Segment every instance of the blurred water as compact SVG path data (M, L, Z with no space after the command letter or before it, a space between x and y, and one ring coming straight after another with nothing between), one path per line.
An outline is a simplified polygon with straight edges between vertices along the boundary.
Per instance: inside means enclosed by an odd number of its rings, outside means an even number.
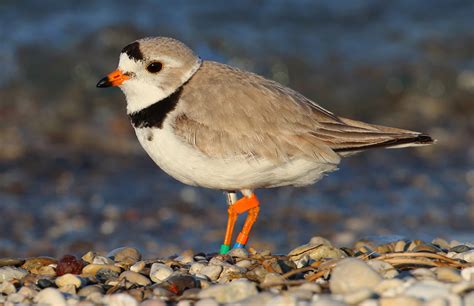
M149 35L167 35L183 40L204 58L224 62L257 72L295 88L338 114L378 123L426 131L438 138L439 144L431 148L399 151L374 151L348 159L341 164L341 170L314 186L299 189L283 188L259 192L264 207L252 241L254 245L283 252L317 234L326 236L343 245L370 234L399 234L414 238L432 239L436 236L474 240L474 141L474 104L474 3L470 1L329 1L150 1L86 1L74 2L40 1L1 1L0 6L0 144L0 206L3 216L0 221L0 255L57 254L95 249L106 250L125 244L138 246L147 254L167 254L187 248L208 251L216 248L223 234L226 216L223 196L219 192L186 187L161 172L145 155L134 136L124 110L124 100L119 92L95 91L95 83L105 73L114 69L120 49L132 40Z

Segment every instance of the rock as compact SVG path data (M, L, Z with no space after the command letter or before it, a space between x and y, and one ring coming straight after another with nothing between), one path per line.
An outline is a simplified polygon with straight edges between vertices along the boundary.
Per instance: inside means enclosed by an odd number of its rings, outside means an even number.
M465 306L474 305L474 291L469 293L464 296L464 304Z
M295 297L299 300L306 300L308 301L312 299L314 293L308 290L304 290L297 287L290 287L287 292L290 295ZM277 287L272 287L275 288Z
M302 258L303 256L308 255L310 259L317 261L324 258L345 258L346 254L339 249L328 245L323 244L315 245L310 244L306 244L293 249L288 255L289 259L294 262Z
M84 261L90 264L92 263L96 255L96 253L91 251L88 252L81 257L83 261Z
M322 291L321 287L318 284L314 283L307 282L298 287L298 289L312 291L310 292L317 293L321 293Z
M405 290L405 295L425 300L426 301L436 297L446 297L449 293L449 286L445 284L432 280L424 280L419 282L414 283L412 286L408 287L406 291Z
M92 263L94 264L109 265L113 265L114 263L115 262L111 259L107 257L101 256L95 256L93 259Z
M37 291L31 288L32 287L23 286L18 290L18 294L22 295L23 296L28 299L32 299L37 295Z
M219 306L219 303L215 301L216 300L209 298L204 299L200 300L195 303L194 302L194 306Z
M153 282L158 283L159 283L165 280L170 276L172 275L173 271L173 269L166 265L161 263L153 263L150 270L150 277Z
M10 258L0 258L0 267L9 266L19 266L23 265L25 261L24 259Z
M364 288L373 289L381 282L382 278L378 273L362 260L352 258L348 258L340 261L332 271L329 283L331 292L338 294L344 294L356 291Z
M104 296L103 301L107 306L138 306L138 303L134 298L127 294L123 293L120 293L116 294L108 295Z
M278 306L297 306L298 304L298 300L295 296L287 295L280 295L272 298L267 304L267 305Z
M209 265L201 269L200 274L206 275L212 281L216 281L219 277L221 274L223 270L223 266Z
M424 306L449 306L449 302L445 298L437 297L439 298L434 298L424 303Z
M0 268L0 283L4 281L10 281L14 279L20 280L21 279L27 275L28 273L27 271L21 268L14 267L10 266L5 266Z
M222 285L224 284L215 285L201 291L198 296L202 299L207 298L214 298L217 302L222 303L230 303L242 300L258 293L255 283L244 280L236 280L228 284Z
M146 265L145 261L139 261L137 262L130 267L130 270L134 272L140 272L144 269Z
M236 248L232 249L226 254L232 257L239 258L248 258L249 256L249 254L247 250L243 248Z
M87 275L95 276L99 270L109 270L114 272L119 273L121 272L121 268L113 265L105 265L89 264L82 269L82 274Z
M423 243L414 247L412 251L415 252L424 252L435 253L442 252L442 250L436 246L432 244Z
M176 273L171 276L161 283L158 285L178 295L185 291L186 290L198 287L198 283L195 279L195 278L189 275L183 274L178 274Z
M189 270L189 273L193 275L195 274L199 274L202 268L204 268L206 265L204 263L196 262L192 264Z
M98 270L95 276L98 281L104 283L105 283L118 279L119 275L119 273L118 272L107 269L101 269L99 270Z
M51 266L43 266L38 269L37 274L43 276L43 277L48 276L52 277L56 276L56 270Z
M37 286L41 289L43 289L54 286L54 282L48 279L39 279L37 282Z
M474 281L474 267L469 267L462 270L461 271L461 276L464 280L469 281Z
M373 259L366 262L370 266L381 275L383 276L383 278L389 279L393 278L399 274L397 270L390 264L386 262L379 260Z
M18 293L14 293L7 296L7 301L12 304L21 304L26 300L25 296L22 295Z
M407 245L406 241L402 240L400 240L396 242L394 246L394 252L401 252L405 251Z
M331 296L325 295L315 295L313 297L311 306L347 306L347 303L344 302L340 300L337 300Z
M435 269L435 273L438 280L445 282L449 282L454 283L461 282L463 278L462 277L458 271L458 270L452 268L446 267L440 267Z
M325 238L319 236L315 236L311 238L308 244L313 245L321 245L332 246L331 242Z
M431 243L438 246L443 249L448 249L450 248L449 244L445 239L439 238L435 238Z
M404 283L402 280L398 279L383 279L374 289L374 290L377 294L381 295L385 292L389 290L393 290L391 291L397 293L404 291L404 286L403 288ZM398 289L399 290L394 290L394 289Z
M0 293L7 295L12 294L16 292L16 288L15 287L11 282L7 281L2 281L4 282L0 283Z
M22 268L34 274L39 274L38 271L42 267L54 264L57 264L57 260L49 257L36 257L34 258L30 258L26 260L22 266Z
M156 299L152 299L150 300L146 300L141 303L140 302L140 306L167 306L167 303L164 301Z
M137 262L137 261L141 260L141 256L140 252L136 249L131 247L122 247L113 250L106 255L108 257L115 261L115 262L130 266Z
M361 289L344 295L344 301L348 304L358 304L362 302L363 301L368 299L374 295L374 291L370 289L366 288Z
M183 264L190 264L194 262L194 258L193 253L191 250L186 250L179 256L175 259L177 261Z
M41 291L35 296L34 301L39 304L55 306L66 306L67 304L65 299L63 295L58 289L52 288L46 288Z
M83 282L78 276L71 274L68 273L56 278L55 283L58 287L63 287L68 285L72 285L76 288L82 287L81 286Z
M422 305L421 301L416 298L412 297L400 296L398 297L385 297L380 299L380 306L420 306Z
M142 286L146 286L151 284L151 281L145 276L136 272L130 271L124 271L119 277L120 281L122 279L124 279L132 283Z
M474 282L470 281L462 281L458 283L452 285L451 290L452 293L456 294L460 294L465 293L465 292L474 290Z
M57 288L63 293L69 294L71 295L75 295L77 290L77 289L74 285L70 284Z
M96 285L90 285L80 289L77 294L80 296L84 297L88 297L92 294L100 293L98 294L104 294L105 292L102 286Z
M459 245L455 246L449 249L450 252L463 253L470 251L472 248L468 247L470 246L462 245Z
M253 265L253 261L246 259L244 260L242 260L236 263L235 265L239 267L247 269Z
M266 305L271 306L270 301L276 296L268 292L261 292L261 293L254 295L248 297L237 302L226 304L226 306L245 306L250 305L248 306L259 305Z
M432 279L436 278L436 277L435 273L431 270L426 268L418 268L414 270L409 271L411 272L409 273L414 276L416 279L421 280L428 279Z
M82 271L84 265L81 259L79 259L72 255L64 255L60 260L57 265L56 270L56 274L59 276L69 273L72 274L80 274Z
M262 283L261 282L261 286L268 287L277 286L275 285L279 286L285 282L285 278L279 274L277 273L269 273L267 274L266 274Z
M461 259L469 263L473 263L474 261L474 250L470 250L468 251L456 254L454 257L456 259Z

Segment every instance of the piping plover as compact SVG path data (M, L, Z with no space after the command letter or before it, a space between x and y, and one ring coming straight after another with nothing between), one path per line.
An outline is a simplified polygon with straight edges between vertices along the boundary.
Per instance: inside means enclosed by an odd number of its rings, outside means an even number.
M250 230L259 213L259 202L253 191L258 188L266 188L291 185L302 186L315 183L326 173L336 170L342 157L371 148L396 148L432 144L434 140L430 136L417 132L369 124L337 116L299 93L276 82L252 73L212 61L203 61L187 46L173 38L156 37L140 39L124 47L120 55L118 69L99 81L97 87L119 86L126 96L128 114L140 143L157 165L170 175L185 184L222 190L227 193L228 205L228 222L225 237L220 252L225 254L230 248L234 225L239 214L248 213L244 226L233 247L244 247L247 242ZM242 192L242 198L237 200L236 191Z

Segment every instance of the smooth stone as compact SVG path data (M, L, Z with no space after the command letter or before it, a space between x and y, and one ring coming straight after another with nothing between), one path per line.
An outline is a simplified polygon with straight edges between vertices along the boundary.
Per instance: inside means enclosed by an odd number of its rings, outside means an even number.
M145 276L139 273L131 271L124 271L119 277L120 280L124 279L132 283L137 284L141 286L146 286L151 284L151 281Z
M140 303L140 306L167 306L167 303L164 301L156 299L149 299L151 300L146 300Z
M88 252L81 257L82 260L90 264L92 263L96 255L96 253L92 251L90 251Z
M304 290L310 291L314 293L321 293L322 291L321 287L318 284L310 282L307 282L298 287L299 289Z
M307 301L311 300L314 293L308 290L304 290L297 287L291 287L293 288L289 288L287 292L291 295L295 297L299 300L307 300Z
M446 267L440 267L435 269L435 272L437 279L441 281L454 283L461 282L463 279L458 270L452 268Z
M12 294L16 292L16 288L15 287L11 282L5 281L1 283L0 284L0 293L7 295Z
M366 263L361 260L353 258L348 258L340 261L332 271L329 285L332 293L339 294L345 294L366 288L371 289L375 288L383 279L379 274Z
M9 266L20 266L24 264L25 262L25 260L24 259L10 258L0 258L0 267Z
M199 262L195 262L190 266L189 273L193 275L198 274L200 273L201 269L205 267L206 265L203 263Z
M111 259L107 257L103 256L97 256L93 258L92 264L107 265L113 265L114 263L115 262Z
M80 289L77 294L80 296L85 297L87 297L91 295L92 294L97 294L95 293L104 294L105 292L105 291L102 286L98 285L88 285L90 286L86 286Z
M28 299L32 299L33 297L37 295L37 291L32 288L27 286L23 286L18 290L18 294L22 295Z
M436 278L436 274L431 270L426 268L416 268L418 269L411 270L410 273L412 275L417 279L419 280L430 279L434 279Z
M424 303L424 306L449 306L449 303L447 299L440 297L436 298L434 298Z
M243 279L241 280L236 280L228 284L221 284L215 285L201 291L197 296L202 299L207 298L214 298L217 302L222 303L230 303L242 300L258 293L255 283Z
M52 277L56 276L56 270L51 266L43 266L38 269L37 274L43 276L48 276Z
M34 274L38 274L38 270L42 267L54 264L57 264L57 260L53 258L49 257L36 257L34 258L27 258L25 262L21 267L26 270L29 271Z
M405 290L405 295L425 300L429 300L436 297L443 297L449 295L449 286L440 282L432 280L424 280L419 282L414 283L412 286L408 287L406 291Z
M197 301L194 305L195 306L219 306L219 303L213 299L209 298L208 298Z
M308 243L308 244L313 245L321 245L332 246L331 242L325 238L318 236L313 236Z
M0 268L0 282L13 280L14 279L21 279L27 275L29 273L25 270L26 269L9 266L5 266Z
M415 252L424 252L435 253L442 252L442 250L434 245L432 244L422 244L415 246L412 251Z
M194 255L192 250L187 250L183 252L175 259L175 260L183 264L190 264L194 262Z
M107 269L102 269L98 271L97 272L95 276L97 280L98 281L104 283L109 282L114 280L118 280L119 274L118 272Z
M400 240L396 242L394 248L394 252L403 252L405 249L407 244L406 241L402 240Z
M469 293L464 296L464 305L467 306L474 305L474 291Z
M344 301L349 304L358 304L363 301L368 299L374 295L374 291L371 291L373 290L366 288L364 288L357 291L349 293L345 295L344 296Z
M249 253L246 249L242 248L233 248L235 249L231 249L226 255L228 255L232 257L241 258L247 258L249 257Z
M451 290L452 293L456 294L460 294L465 292L474 290L474 282L470 281L462 281L458 283L452 285Z
M247 269L253 265L253 261L247 259L243 259L245 260L242 260L236 263L235 265L239 267Z
M298 300L295 296L289 295L281 295L273 297L268 303L267 301L267 305L278 306L297 306L298 304Z
M281 284L285 283L286 279L284 277L277 273L269 273L267 274L266 274L262 283L260 284L265 287L268 286L270 286L269 287L277 285L277 286L281 286Z
M132 265L138 261L141 260L141 255L139 251L135 248L129 247L123 247L112 250L105 256L110 258L116 262L123 263L127 265Z
M444 239L440 238L436 238L430 243L437 245L442 248L445 249L449 249L450 247L449 243Z
M416 298L412 297L402 296L398 296L400 297L384 297L380 299L380 306L421 306L422 304L420 300Z
M130 270L134 272L140 272L144 269L146 265L145 261L139 261L137 262L130 267Z
M109 270L114 272L119 273L121 272L121 268L113 265L103 265L93 264L89 264L82 269L82 274L89 275L96 275L99 270Z
M69 294L71 295L75 295L77 291L77 289L74 285L70 284L57 288L63 293Z
M108 306L138 306L138 302L131 296L127 294L123 293L116 293L118 294L105 295L102 302Z
M449 249L450 252L463 253L470 251L472 248L468 247L470 246L464 245L458 245Z
M65 274L56 278L55 283L58 287L63 287L69 285L73 285L75 288L79 288L83 282L78 276L68 273L69 274Z
M41 291L35 296L34 301L39 304L55 306L65 306L67 305L66 300L63 295L58 289L52 288L46 288Z
M166 265L161 263L153 263L150 270L150 274L149 275L152 281L156 283L159 283L165 280L172 275L173 271L173 269Z
M200 274L206 275L211 281L216 281L219 277L221 274L223 270L223 266L209 265L200 270Z
M269 292L261 292L261 293L254 295L248 297L237 302L231 303L226 304L226 306L249 306L258 305L258 306L262 305L266 305L271 306L270 302L275 296L275 295Z
M469 281L474 281L474 267L469 267L462 270L461 271L461 275L464 280Z
M461 253L456 254L454 257L454 258L459 259L461 259L469 263L473 263L474 261L474 250L469 250L469 251Z
M54 286L54 282L52 280L48 279L46 279L42 278L37 281L37 286L41 289L43 289Z
M349 305L341 300L337 300L333 297L330 295L314 295L312 299L312 301L311 306L346 306Z
M369 299L364 301L363 301L356 306L379 306L379 303L377 299Z
M26 297L18 293L14 293L12 294L7 296L7 301L12 304L22 304L26 299Z
M309 255L308 254L304 254L302 257L293 261L295 263L296 267L297 268L301 268L305 267L310 263L311 259Z
M380 282L375 288L374 286L374 291L380 295L389 290L398 289L399 289L400 292L403 291L403 287L404 283L402 280L394 278L395 279L385 279Z
M345 253L339 249L332 246L327 245L323 244L315 245L310 244L306 244L293 249L288 255L289 259L294 262L300 259L305 255L307 255L313 260L317 261L324 258L343 258L347 257Z
M390 264L386 262L379 260L374 259L367 261L367 264L380 274L386 279L390 279L395 277L399 274L397 270Z

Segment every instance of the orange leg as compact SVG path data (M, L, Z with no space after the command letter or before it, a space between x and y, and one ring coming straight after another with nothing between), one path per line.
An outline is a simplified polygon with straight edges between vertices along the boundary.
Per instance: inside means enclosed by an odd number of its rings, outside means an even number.
M248 211L248 215L243 228L237 239L237 241L234 247L244 247L248 239L248 236L252 227L258 216L259 210L259 202L255 195L252 194L248 196L245 196L234 203L229 195L228 220L227 227L224 242L221 246L220 251L221 254L226 254L230 250L230 246L232 238L233 231L238 215L239 215Z

